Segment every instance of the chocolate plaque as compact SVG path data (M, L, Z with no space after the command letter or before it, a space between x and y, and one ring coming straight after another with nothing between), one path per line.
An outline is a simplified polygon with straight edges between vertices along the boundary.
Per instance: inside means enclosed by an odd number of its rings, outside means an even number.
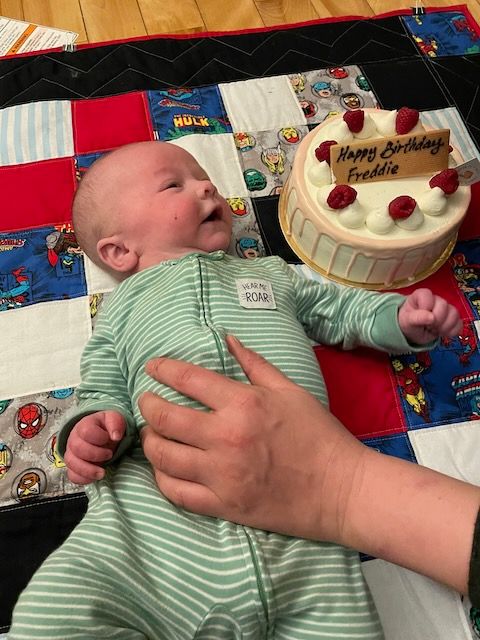
M337 184L354 184L424 175L432 175L448 168L449 142L450 131L446 129L439 129L401 135L368 140L357 140L330 146L330 165Z

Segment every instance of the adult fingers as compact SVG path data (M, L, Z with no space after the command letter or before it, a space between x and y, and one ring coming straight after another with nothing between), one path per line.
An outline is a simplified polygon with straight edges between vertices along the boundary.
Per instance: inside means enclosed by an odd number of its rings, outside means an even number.
M211 424L212 415L204 411L184 407L170 402L151 392L144 392L139 399L139 408L146 422L158 433L167 438L173 439L198 448L204 448L212 428ZM168 362L175 363L176 361L172 360Z
M151 463L154 468L169 476L193 482L198 482L202 480L203 476L202 469L205 470L205 452L200 449L165 438L154 433L150 426L146 426L141 431L140 435L144 452L147 458Z
M229 404L231 399L235 397L242 383L230 379L225 376L196 365L179 360L164 358L155 358L147 363L145 372L156 380L168 386L214 410L218 410Z
M296 386L293 382L278 369L256 352L245 347L241 343L235 336L228 335L226 339L229 351L235 358L252 384L272 389L277 388L283 388L286 386Z
M201 515L226 518L225 508L221 509L222 503L215 493L207 487L201 484L169 476L161 471L156 470L155 473L157 484L162 494L166 496L171 502L184 509Z

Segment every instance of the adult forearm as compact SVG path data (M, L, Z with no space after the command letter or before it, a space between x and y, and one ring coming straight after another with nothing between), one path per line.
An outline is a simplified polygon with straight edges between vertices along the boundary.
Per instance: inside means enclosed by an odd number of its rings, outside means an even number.
M467 593L468 579L474 528L480 506L480 488L467 484L424 467L382 454L372 450L367 450L356 470L353 487L348 500L340 542L346 545L421 573L450 586L463 593Z

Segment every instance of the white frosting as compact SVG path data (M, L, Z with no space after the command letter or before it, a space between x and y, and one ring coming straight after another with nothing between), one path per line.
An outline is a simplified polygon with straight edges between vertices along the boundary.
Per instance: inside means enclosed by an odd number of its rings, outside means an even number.
M324 161L318 162L317 160L317 164L313 163L308 170L308 177L315 186L320 187L327 185L332 183L332 178L330 166L328 162Z
M349 142L353 140L353 133L351 132L343 118L332 118L331 123L330 121L328 127L330 138L322 137L322 141L327 140L334 140L338 143Z
M321 207L330 211L334 211L328 206L327 201L329 195L332 189L332 183L325 185L318 189L316 196L316 200Z
M335 216L340 224L345 227L351 229L355 229L364 225L365 219L365 210L359 204L356 198L353 202L345 207L337 209L331 208L328 204L327 200L332 190L332 184L326 185L319 189L317 195L317 200L320 205L331 212L333 216Z
M379 235L383 235L391 232L395 225L394 221L389 214L387 207L378 207L369 212L366 217L365 222L366 226L371 232Z
M418 206L416 205L412 213L408 217L395 219L395 224L402 229L413 231L421 227L425 220L425 216L420 210Z
M375 121L376 127L378 131L381 136L391 136L396 134L396 119L397 111L384 111L375 116Z
M346 207L336 210L340 224L345 227L351 229L355 229L364 226L365 222L365 211L359 204L357 200L356 200Z
M447 203L447 199L443 190L439 187L433 187L435 188L430 188L418 197L417 203L422 212L429 215L434 216L441 214L444 210Z
M354 137L360 139L374 138L379 136L375 123L373 119L369 114L365 113L364 120L364 124L362 129L360 132L354 133Z
M418 133L425 132L425 128L420 120L421 119L419 119L416 125L407 133L410 134L414 134Z

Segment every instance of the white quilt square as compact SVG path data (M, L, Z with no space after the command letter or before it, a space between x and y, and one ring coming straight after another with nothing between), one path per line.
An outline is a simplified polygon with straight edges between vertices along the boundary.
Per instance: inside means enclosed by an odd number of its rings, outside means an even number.
M73 156L74 151L71 106L70 101L55 100L29 103L7 108L0 110L0 166L25 163L48 159Z
M220 84L219 87L233 130L237 132L247 132L273 130L291 125L306 125L306 119L293 90L288 76L275 76L271 77L228 83Z
M113 275L109 274L107 271L100 268L94 263L84 254L85 275L87 284L87 290L89 294L110 292L115 288L119 281L116 280Z
M381 560L370 560L362 564L362 569L370 589L382 623L386 640L472 640L469 627L460 597L455 591L416 573Z
M91 334L91 325L88 296L60 301L42 303L2 312L2 357L0 361L0 399L7 399L55 389L78 386L80 380L80 360L83 349Z
M248 193L244 179L235 143L231 134L217 134L213 135L201 134L194 134L178 138L170 144L175 144L185 149L193 155L208 174L222 196L226 197L248 197Z
M470 483L480 485L480 467L479 462L480 440L480 421L476 420L408 431L408 435L418 462L423 465L445 474Z

